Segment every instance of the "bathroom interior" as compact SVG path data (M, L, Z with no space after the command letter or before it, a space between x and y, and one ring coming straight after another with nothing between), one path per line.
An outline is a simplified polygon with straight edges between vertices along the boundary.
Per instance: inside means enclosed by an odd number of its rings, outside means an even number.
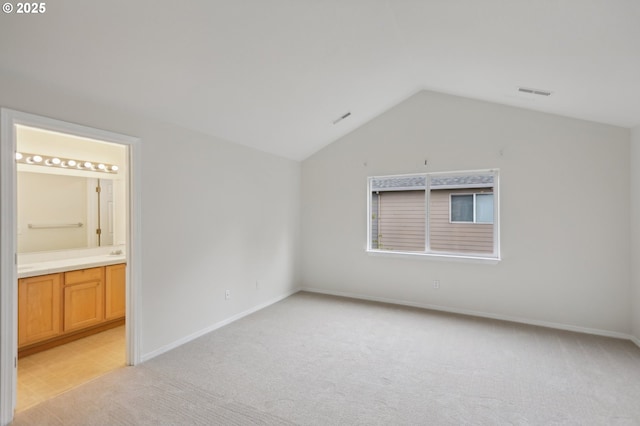
M16 125L17 266L18 288L17 294L18 332L17 411L21 411L112 370L125 366L126 264L128 177L128 150L126 146L20 125Z

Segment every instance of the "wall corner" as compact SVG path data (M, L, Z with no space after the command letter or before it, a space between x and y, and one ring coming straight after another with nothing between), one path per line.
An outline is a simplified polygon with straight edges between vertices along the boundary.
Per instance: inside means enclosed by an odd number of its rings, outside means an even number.
M640 259L640 124L631 130L630 137L630 168L631 172L630 177L630 191L631 221L630 225L631 235L631 245L630 249L631 265L631 312L632 334L634 338L634 342L640 346L640 262L634 260Z

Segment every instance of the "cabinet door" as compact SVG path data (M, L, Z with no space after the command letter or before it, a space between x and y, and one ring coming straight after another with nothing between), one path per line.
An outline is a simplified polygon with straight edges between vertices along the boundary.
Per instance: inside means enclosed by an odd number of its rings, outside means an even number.
M102 322L104 318L104 292L101 279L72 285L65 285L64 290L64 331L66 332L96 325Z
M46 275L20 279L18 287L18 346L22 346L51 338L61 334L61 318L62 314L61 303L61 274Z
M119 264L117 265L111 265L106 267L105 289L105 319L110 320L120 318L125 316L126 306L126 264Z

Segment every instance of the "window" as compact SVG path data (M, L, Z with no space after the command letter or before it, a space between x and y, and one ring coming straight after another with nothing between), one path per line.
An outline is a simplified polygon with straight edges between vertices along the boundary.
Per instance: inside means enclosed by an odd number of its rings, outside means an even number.
M451 173L442 173L369 177L369 242L368 251L421 254L444 256L499 259L498 171L492 170Z
M473 223L493 223L493 193L475 193L473 194L451 194L450 205L450 222Z

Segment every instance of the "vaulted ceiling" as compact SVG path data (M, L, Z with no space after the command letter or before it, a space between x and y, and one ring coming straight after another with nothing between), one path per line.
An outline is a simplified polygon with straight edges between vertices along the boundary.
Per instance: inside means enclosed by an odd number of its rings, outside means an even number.
M46 2L46 13L39 15L0 14L0 70L7 74L17 74L96 101L123 108L299 161L417 92L426 89L626 127L640 125L640 0L197 0L181 1L153 0L60 0ZM518 86L553 92L549 97L518 92ZM348 112L352 114L336 124L332 122Z

